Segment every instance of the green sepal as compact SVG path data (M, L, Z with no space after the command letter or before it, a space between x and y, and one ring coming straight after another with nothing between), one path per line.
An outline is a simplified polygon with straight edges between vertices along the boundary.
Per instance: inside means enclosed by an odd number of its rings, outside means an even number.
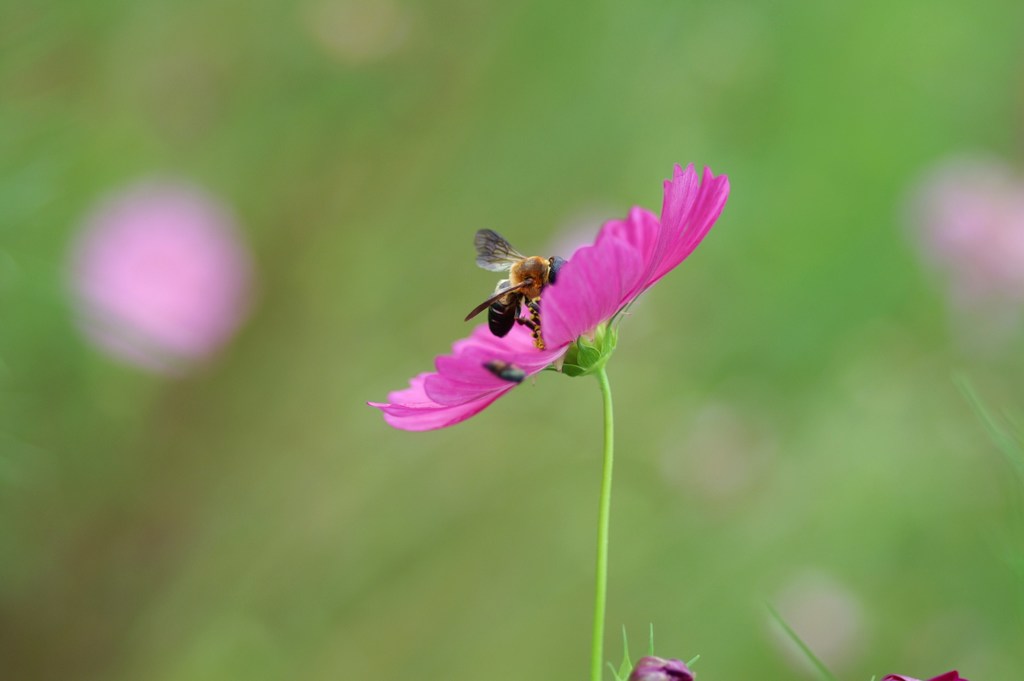
M628 639L625 626L623 626L623 660L618 670L612 670L617 681L627 681L632 669L632 660L629 653L628 646Z
M595 329L593 338L581 337L571 344L564 357L561 370L566 376L577 377L592 374L604 367L616 347L617 341L617 331L609 325L603 325Z

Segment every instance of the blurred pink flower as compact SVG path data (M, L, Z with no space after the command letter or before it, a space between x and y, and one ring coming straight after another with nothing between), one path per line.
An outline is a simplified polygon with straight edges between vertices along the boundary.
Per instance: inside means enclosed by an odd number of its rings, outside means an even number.
M926 681L968 681L968 680L960 676L958 672L954 670L932 678ZM888 675L881 680L884 681L920 681L912 677L901 675Z
M1024 181L1011 169L997 160L949 160L930 171L919 184L912 198L912 220L916 226L922 253L935 267L948 273L951 280L954 302L967 306L982 300L1008 300L1014 302L1024 301Z
M468 338L454 343L452 354L436 358L436 371L415 376L406 389L390 393L386 403L368 403L383 411L385 420L394 427L407 430L428 430L454 425L478 413L523 380L557 361L577 338L590 335L682 261L697 247L722 211L730 189L727 176L715 176L707 168L701 181L692 165L684 169L676 165L672 179L665 181L661 219L645 209L634 207L625 219L606 222L593 245L580 248L559 272L557 282L545 288L542 305L545 351L535 348L529 330L517 325L504 339L492 336L485 325L478 326ZM499 376L493 367L506 365L514 370Z
M178 373L189 363L210 355L228 340L248 312L252 270L250 258L227 209L195 187L171 182L150 182L131 186L102 201L86 219L72 250L70 280L82 331L101 349L119 360L159 373Z
M638 661L627 681L694 681L695 676L685 663L676 659L664 659L656 657L644 657Z

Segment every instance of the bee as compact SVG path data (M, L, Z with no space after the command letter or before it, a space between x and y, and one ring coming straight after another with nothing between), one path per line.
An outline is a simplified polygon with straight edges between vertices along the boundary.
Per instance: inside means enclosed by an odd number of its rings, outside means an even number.
M520 383L525 379L526 375L525 371L517 365L508 363L501 360L490 360L483 365L490 373L503 380L514 383Z
M467 322L487 308L488 312L488 327L496 337L505 337L517 322L531 329L535 346L542 351L545 347L541 329L540 306L541 292L546 285L555 283L556 277L566 260L557 256L546 258L538 256L525 256L512 247L507 240L492 230L484 229L475 234L475 245L477 253L476 265L490 271L508 271L509 277L498 282L493 294L470 312L466 318ZM518 316L523 304L529 309L529 318Z

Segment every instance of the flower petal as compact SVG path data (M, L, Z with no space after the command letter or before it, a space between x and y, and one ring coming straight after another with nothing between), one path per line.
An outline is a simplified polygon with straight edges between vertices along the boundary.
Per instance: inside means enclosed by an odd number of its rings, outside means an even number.
M727 175L716 176L706 167L698 189L696 172L691 164L684 170L677 165L672 180L666 180L661 222L662 230L643 288L648 288L681 263L699 245L721 213L729 194L729 181Z
M389 403L368 402L368 404L381 410L387 423L396 428L411 431L422 431L446 427L464 421L484 409L515 384L508 384L508 388L480 393L475 399L469 399L458 405L442 405L433 401L427 396L424 387L427 378L437 374L421 374L411 379L409 388L388 394Z
M489 388L483 388L478 384L471 382L454 379L436 374L429 375L424 381L424 392L429 399L439 405L446 406L458 406L481 398L496 390L503 390L509 388L509 383L500 379L486 370L481 362L474 367L491 377L497 385Z
M707 168L700 182L692 165L684 169L676 165L672 180L666 180L661 222L649 211L634 206L625 220L606 222L593 247L579 249L559 274L559 281L545 292L542 309L544 339L551 347L559 347L590 331L609 318L680 263L695 249L718 217L728 196L729 185L727 176L716 177Z
M462 422L477 414L488 406L503 393L495 393L491 398L453 407L409 410L397 409L382 409L385 421L394 428L409 431L422 431L433 430L448 427Z
M387 423L399 429L419 431L448 427L467 419L479 412L518 384L496 377L483 366L486 362L498 360L517 365L527 376L535 374L553 362L562 351L540 351L534 348L531 333L519 325L503 338L498 338L489 333L486 325L479 325L469 337L453 343L453 354L438 357L436 361L437 372L419 374L411 380L408 388L390 393L386 403L367 402L381 410Z
M636 290L632 290L627 294L627 298L631 299L637 295L649 276L656 259L655 252L662 234L661 224L656 216L649 211L640 207L633 207L625 220L614 220L606 223L597 237L596 244L600 245L603 240L610 238L618 238L632 245L640 255L645 268L645 276L638 280Z
M602 237L594 246L579 249L559 273L558 282L546 289L541 306L544 340L553 348L562 348L610 318L629 300L633 292L638 289L643 271L643 261L637 249L628 242L613 235Z

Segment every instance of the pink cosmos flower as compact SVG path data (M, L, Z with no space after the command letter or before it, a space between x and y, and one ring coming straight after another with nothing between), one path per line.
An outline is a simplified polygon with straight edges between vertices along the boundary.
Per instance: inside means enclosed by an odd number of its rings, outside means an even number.
M536 348L529 330L517 325L505 338L493 337L485 324L476 327L468 338L455 342L452 353L436 358L435 371L416 375L407 388L389 394L387 403L368 403L382 411L387 422L395 428L414 431L429 430L454 425L480 412L524 379L559 361L577 339L599 337L614 316L681 262L698 246L722 211L730 190L727 176L715 176L706 168L702 180L692 165L684 169L677 165L671 179L665 181L661 220L651 212L635 206L625 219L606 222L593 245L580 248L560 270L556 282L544 288L542 311L544 351ZM494 366L512 366L512 377L495 375Z
M968 681L968 680L960 676L956 670L954 670L929 679L928 681ZM920 681L912 677L901 675L888 675L881 680L884 681Z
M251 259L227 209L200 190L186 184L167 182L147 182L125 188L104 201L88 216L72 249L70 281L82 330L98 347L115 358L157 373L178 373L190 363L210 355L229 339L247 313L251 280Z

